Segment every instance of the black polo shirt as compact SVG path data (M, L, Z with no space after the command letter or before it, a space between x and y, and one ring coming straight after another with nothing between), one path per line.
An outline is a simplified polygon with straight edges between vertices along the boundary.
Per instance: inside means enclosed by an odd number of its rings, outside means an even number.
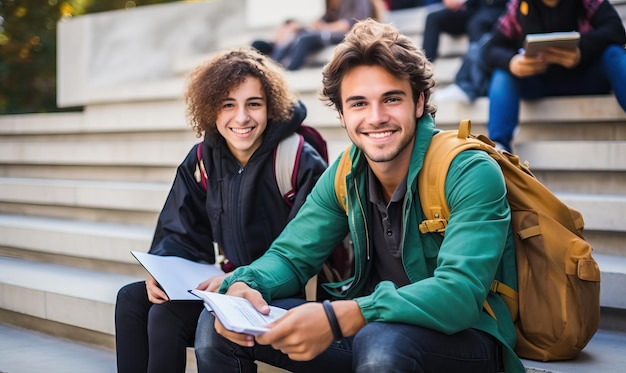
M402 208L407 189L406 175L393 194L389 202L385 203L380 182L368 166L368 192L369 202L368 206L370 219L368 220L369 238L372 248L372 269L365 290L367 294L371 293L379 282L385 280L392 281L398 288L410 283L402 263L402 241L403 223Z

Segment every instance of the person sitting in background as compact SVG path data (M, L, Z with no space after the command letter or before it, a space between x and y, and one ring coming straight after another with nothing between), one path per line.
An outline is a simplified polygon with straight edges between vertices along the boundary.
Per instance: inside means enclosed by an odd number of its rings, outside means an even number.
M514 133L518 124L520 99L533 100L551 96L564 96L606 94L613 92L621 108L626 111L626 35L621 18L608 0L511 0L505 13L499 20L492 39L486 45L486 57L489 64L495 69L489 87L489 115L487 128L489 137L501 148L511 152ZM524 55L522 48L527 34L578 31L581 35L577 49L552 48L534 57Z
M264 255L249 265L238 268L222 285L220 292L246 298L262 313L269 313L268 302L274 304L294 296L302 285L315 273L347 233L354 239L354 276L343 282L332 284L335 301L307 302L298 298L283 317L268 325L269 331L255 337L226 330L210 312L204 310L199 318L195 349L199 372L255 372L257 360L295 372L462 372L469 373L524 372L524 367L513 350L516 334L510 312L501 297L489 289L495 277L507 284L516 284L515 250L510 221L511 215L502 171L486 152L475 150L463 151L453 159L446 181L446 195L451 211L444 238L438 233L421 233L417 227L423 219L417 176L422 168L425 154L437 132L433 117L435 109L428 100L434 83L432 65L411 39L392 26L367 19L356 24L343 42L336 47L332 58L322 71L322 97L325 102L336 109L341 123L352 143L344 154L349 157L349 167L337 160L322 176L298 213ZM339 200L335 186L338 179L346 183L346 195ZM495 313L493 318L483 307L486 298Z
M181 257L200 262L215 263L214 243L218 244L231 267L246 265L262 255L298 210L327 165L313 147L305 143L299 158L296 195L292 207L284 201L275 179L273 153L279 142L296 131L306 116L306 109L287 88L280 66L250 47L222 52L192 72L186 94L187 112L194 129L199 137L204 131L204 142L194 146L179 166L172 187L159 217L149 253L159 255ZM198 317L203 307L202 301L170 301L153 277L148 275L147 281L125 285L118 293L115 311L117 370L121 373L161 372L168 373L184 373L187 359L186 348L193 345ZM210 278L197 287L202 290L216 291L226 275ZM201 185L200 168L205 168L207 175L207 190ZM197 146L201 146L202 164L198 159Z
M489 81L489 71L481 66L481 49L487 39L492 28L505 9L507 0L443 0L443 8L431 12L427 15L423 40L423 48L428 59L433 63L438 57L440 36L442 32L455 36L466 34L469 40L468 53L464 56L462 65L456 75L454 84L437 91L433 95L433 101L444 102L448 100L454 100L464 102L470 102L483 95L487 95L487 88Z
M424 6L440 2L442 0L384 0L385 5L387 10L391 11L411 8Z
M381 0L326 0L325 13L321 18L308 25L303 25L292 19L285 21L279 28L273 41L255 40L251 45L261 52L268 55L291 71L300 69L306 62L310 55L321 50L325 47L337 44L342 41L346 34L357 21L367 18L380 19L380 6L376 3Z

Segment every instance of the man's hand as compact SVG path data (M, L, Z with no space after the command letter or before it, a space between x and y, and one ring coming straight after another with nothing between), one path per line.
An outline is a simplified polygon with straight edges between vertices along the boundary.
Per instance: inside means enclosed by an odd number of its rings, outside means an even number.
M149 274L145 282L149 301L155 304L160 304L165 302L169 300L166 294L159 286L158 282Z
M222 283L224 279L231 275L233 273L226 273L226 274L215 276L208 279L202 282L198 285L196 289L206 291L213 292L217 292L221 286Z
M537 57L528 57L521 54L517 54L509 61L509 69L511 73L515 76L520 78L527 77L539 74L544 72L547 68L548 64L543 58Z
M266 315L270 312L270 308L259 292L251 288L246 284L242 282L234 282L229 288L226 294L228 295L241 297L246 299L260 312ZM249 347L254 346L254 336L246 334L238 333L226 330L217 318L215 318L215 324L214 324L216 332L232 342L242 346Z
M333 341L333 336L329 321L321 303L308 302L290 310L278 320L268 325L270 331L256 337L256 341L261 344L270 344L274 348L288 355L290 359L300 361L307 361L314 358L327 349ZM338 301L332 302L333 308L337 316L343 336L352 336L366 324L356 301Z
M269 325L270 331L256 337L257 342L261 344L270 344L273 348L282 352L288 355L290 359L300 361L307 361L312 359L325 350L333 341L333 337L327 317L321 303L310 302L303 304L288 311L283 317Z
M557 64L563 66L567 68L573 68L577 66L580 62L581 57L581 53L579 48L574 49L562 48L551 48L547 50L540 53L539 57L543 59L546 63L551 64Z

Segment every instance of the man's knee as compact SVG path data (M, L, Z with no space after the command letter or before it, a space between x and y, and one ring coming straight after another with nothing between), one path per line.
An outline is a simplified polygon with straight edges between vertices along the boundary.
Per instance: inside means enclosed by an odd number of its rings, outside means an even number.
M198 350L209 349L216 344L216 340L219 336L215 330L214 327L215 318L211 313L206 310L203 310L200 315L198 321L194 346L196 349L196 354Z
M408 361L401 361L398 354L402 342L398 337L400 336L393 329L390 324L379 322L367 323L354 337L353 344L353 363L356 372L379 372L388 371L395 367L397 368L399 364L410 371L412 371L413 367L404 367L408 363L413 365L415 360Z

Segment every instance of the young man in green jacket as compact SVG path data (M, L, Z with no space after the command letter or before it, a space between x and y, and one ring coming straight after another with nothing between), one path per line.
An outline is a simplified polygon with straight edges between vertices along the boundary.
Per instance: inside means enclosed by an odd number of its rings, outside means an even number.
M345 178L347 189L347 212L338 201L334 186L338 160L323 174L300 211L264 255L248 266L237 269L222 285L221 292L246 298L262 313L269 313L268 303L287 306L291 311L270 326L270 331L255 337L226 330L209 312L203 311L199 321L195 347L200 372L255 372L255 359L295 372L501 372L523 372L524 368L513 351L516 335L509 311L500 297L489 290L494 278L516 287L514 247L510 226L510 211L503 177L498 165L484 152L472 150L464 151L453 160L445 184L445 194L451 212L444 238L436 233L420 233L418 226L425 219L417 191L417 176L422 166L424 155L436 130L433 119L435 108L428 102L434 82L432 66L411 40L390 26L367 20L358 23L335 50L334 56L323 71L323 98L337 109L341 123L353 143L349 149L352 165ZM320 267L348 232L354 243L354 276L341 284L335 284L334 301L321 303L284 299L294 296ZM482 308L486 298L497 317L492 317Z

